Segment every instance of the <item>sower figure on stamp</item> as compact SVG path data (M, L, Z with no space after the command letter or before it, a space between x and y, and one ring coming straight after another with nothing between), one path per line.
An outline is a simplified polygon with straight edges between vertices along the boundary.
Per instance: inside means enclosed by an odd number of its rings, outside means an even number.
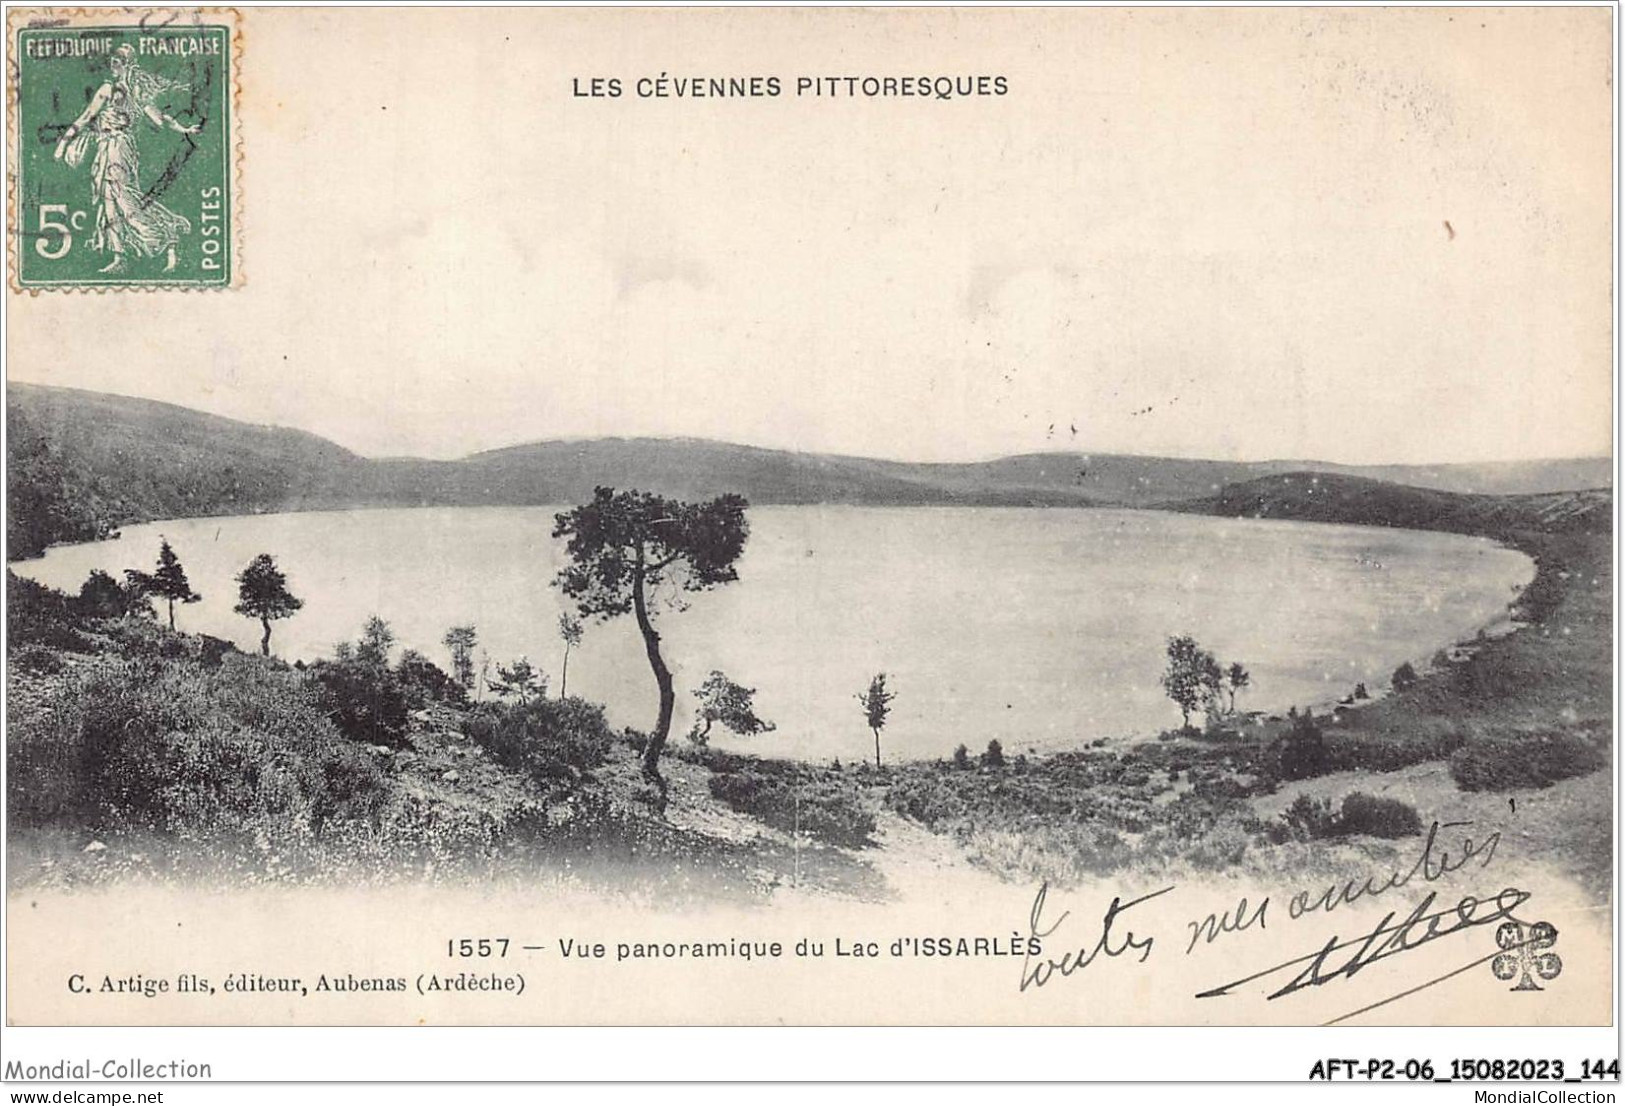
M201 127L184 125L160 109L157 99L166 93L187 87L143 70L135 61L132 47L122 44L111 55L112 79L97 88L84 112L62 133L53 156L76 168L82 163L93 138L96 147L91 166L92 194L97 226L90 246L99 252L111 252L113 258L100 272L124 273L127 256L151 257L166 253L165 273L176 268L175 246L181 236L192 232L190 220L169 210L153 196L144 194L139 183L139 158L133 126L139 114L157 128L166 128L187 137L197 134Z

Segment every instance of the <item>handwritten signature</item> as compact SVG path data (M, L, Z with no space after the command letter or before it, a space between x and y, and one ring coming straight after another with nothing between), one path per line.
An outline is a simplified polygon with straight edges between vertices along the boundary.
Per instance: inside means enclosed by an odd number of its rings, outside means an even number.
M1133 907L1173 891L1176 887L1170 886L1125 902L1120 896L1114 897L1102 918L1098 937L1091 945L1083 944L1057 958L1047 957L1036 963L1037 958L1030 951L1023 959L1019 992L1025 992L1031 987L1042 987L1057 975L1064 978L1088 967L1100 956L1115 958L1131 951L1139 952L1138 962L1143 963L1155 945L1153 936L1137 937L1133 930L1125 928L1117 945L1113 944L1114 926ZM1040 886L1030 911L1029 936L1041 940L1052 936L1071 915L1071 911L1064 911L1046 928L1043 915L1048 889L1047 882Z
M1332 885L1313 898L1308 891L1299 890L1289 902L1289 915L1293 920L1313 911L1331 912L1341 905L1351 905L1362 897L1377 896L1406 885L1419 876L1425 882L1432 882L1477 860L1481 869L1493 860L1501 839L1500 832L1494 832L1479 841L1464 835L1460 842L1459 853L1453 855L1448 849L1438 847L1437 838L1441 829L1455 829L1474 825L1471 821L1441 823L1435 820L1431 825L1415 863L1405 871L1395 870L1384 880L1372 874L1362 881L1350 880L1340 886Z
M1450 905L1439 905L1439 891L1430 891L1401 918L1402 907L1387 913L1374 927L1350 939L1335 934L1317 948L1199 993L1198 999L1228 996L1249 984L1294 973L1265 997L1273 1000L1357 975L1363 969L1461 932L1516 919L1514 913L1532 894L1509 886L1489 900L1466 894ZM1019 988L1021 993L1076 974L1102 958L1130 956L1136 964L1147 961L1157 940L1143 920L1138 931L1131 927L1129 913L1140 905L1176 890L1174 885L1133 898L1114 897L1086 938L1058 956L1043 950L1057 944L1072 945L1072 937L1053 938L1073 914L1069 909L1052 918L1046 913L1049 884L1040 885L1031 907L1028 925L1029 950L1023 957ZM1418 880L1428 884L1475 861L1482 868L1492 861L1501 837L1496 832L1479 841L1464 837L1456 850L1442 849L1438 842L1439 831L1472 824L1433 822L1413 864L1381 876L1375 874L1326 887L1322 892L1297 891L1287 907L1293 921L1312 913L1330 913L1365 898L1383 896ZM1267 927L1269 897L1250 907L1244 898L1232 912L1186 923L1190 931L1187 956L1204 936L1210 944L1222 934ZM1339 1022L1440 983L1498 955L1493 953L1335 1019Z
M1275 965L1197 994L1198 999L1225 996L1246 984L1298 968L1297 974L1266 997L1271 1000L1352 976L1371 965L1466 930L1515 919L1513 912L1532 897L1531 893L1510 886L1488 901L1467 894L1453 905L1434 910L1438 892L1428 892L1402 921L1396 922L1397 911L1389 912L1371 931L1349 940L1335 934L1319 950L1296 956ZM1489 959L1494 953L1335 1020L1340 1021L1434 985Z
M1438 845L1439 830L1472 826L1471 821L1442 823L1433 821L1419 854L1408 869L1391 871L1385 878L1375 873L1328 886L1317 893L1299 889L1287 903L1288 917L1294 921L1312 913L1328 913L1366 897L1376 897L1405 886L1416 878L1429 883L1456 871L1476 860L1482 869L1494 859L1501 835L1496 831L1480 841L1464 835L1455 853ZM1268 896L1250 906L1246 897L1232 910L1210 913L1204 918L1185 923L1190 933L1184 953L1190 955L1201 941L1211 945L1224 935L1244 932L1255 926L1267 930L1272 900Z

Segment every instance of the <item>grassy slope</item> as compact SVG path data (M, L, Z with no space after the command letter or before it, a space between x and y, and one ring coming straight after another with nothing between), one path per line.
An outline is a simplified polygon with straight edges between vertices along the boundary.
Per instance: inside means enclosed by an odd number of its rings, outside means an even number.
M191 821L181 829L155 829L85 798L79 787L67 798L75 807L50 813L41 783L56 778L25 751L53 741L65 783L76 773L61 730L75 711L77 681L130 666L187 687L206 674L197 664L198 637L167 633L149 622L79 621L12 627L12 652L23 656L5 672L13 730L7 753L9 788L26 778L36 789L11 795L12 815L5 869L13 886L86 887L127 880L223 887L276 883L384 883L401 881L579 889L656 900L669 907L694 901L758 899L790 882L821 893L876 899L888 889L862 856L772 829L711 799L709 771L689 759L673 758L667 768L672 797L664 818L652 811L638 753L626 740L612 743L605 762L575 781L546 784L502 762L464 731L464 709L439 703L415 713L397 748L352 742L333 733L328 739L360 760L380 790L381 808L372 822L343 826L335 836L306 836L276 816L260 818L251 841L231 822ZM222 750L249 739L255 713L276 709L238 684L230 688L248 708L221 735L182 721L164 739L172 755L198 765L192 739ZM299 698L297 673L270 660L271 680L283 680L290 699ZM270 781L272 765L263 759L247 771ZM286 768L287 750L273 759Z

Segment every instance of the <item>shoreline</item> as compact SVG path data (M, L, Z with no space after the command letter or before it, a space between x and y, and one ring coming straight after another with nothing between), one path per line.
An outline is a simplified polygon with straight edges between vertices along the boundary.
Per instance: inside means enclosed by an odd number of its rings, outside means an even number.
M1416 536L1415 554L1418 564L1428 564L1430 575L1416 586L1432 591L1442 590L1455 573L1484 575L1485 584L1467 599L1475 601L1469 607L1483 612L1452 630L1447 624L1434 627L1438 637L1416 636L1406 643L1409 634L1387 631L1367 636L1354 610L1334 623L1323 623L1334 642L1330 646L1346 657L1363 654L1368 637L1373 655L1387 655L1383 645L1395 650L1393 664L1407 661L1423 669L1429 656L1438 650L1454 650L1481 630L1503 619L1507 605L1500 584L1490 585L1496 579L1512 579L1520 594L1534 577L1536 566L1526 552L1484 535L1445 534L1445 541L1462 543L1459 550L1454 543L1443 547L1426 545L1425 537L1434 531L1418 530L1395 534L1397 528L1341 523L1333 524L1339 537L1329 539L1328 560L1342 563L1343 557L1357 558L1362 565L1370 564L1368 554L1389 562L1393 549L1408 550L1407 537ZM1036 746L1030 755L1047 755L1096 747L1103 740L1107 747L1122 748L1155 739L1162 731L1170 705L1158 695L1128 710L1128 704L1119 704L1119 711L1111 711L1111 697L1098 695L1077 704L1077 715L1093 715L1106 724L1083 733L1072 723L1074 714L1058 710L1036 712L1027 719L1035 727L1031 735L1004 726L995 718L991 727L936 725L940 717L925 732L917 725L912 744L917 751L889 753L887 760L896 763L930 763L948 758L959 741L978 746L990 736L997 736L1012 753ZM1330 671L1336 666L1329 664L1302 671L1291 667L1290 658L1277 657L1274 663L1282 668L1283 678L1271 682L1289 687L1270 696L1260 695L1257 688L1243 698L1249 713L1268 717L1284 713L1289 706L1311 707L1318 712L1333 710L1339 697L1352 693L1355 683L1362 680L1375 690L1388 672L1363 671L1344 680L1342 673L1332 673L1334 682L1322 685L1320 668ZM70 572L83 558L70 552L100 547L137 554L125 547L156 536L167 526L191 524L184 537L206 543L215 529L212 522L201 517L168 519L135 524L138 534L126 529L121 535L122 545L109 538L101 542L66 543L51 547L65 558L52 571L42 567L53 559L51 550L33 567L26 561L7 566L21 576L72 592L85 564ZM765 743L732 742L725 734L718 741L718 747L743 755L755 755L813 765L860 759L857 750L850 755L839 740L829 740L830 710L812 711L813 725L822 717L822 730L802 728L799 743L809 747L806 752L789 748L781 752ZM457 508L407 508L393 507L293 512L282 516L292 520L311 513L335 518L426 510L437 513L470 512L486 518L514 510L524 515L544 515L554 507L492 507L481 505ZM1160 520L1186 513L1151 507L984 508L959 508L968 512L1062 511L1082 519L1084 511L1145 517L1142 523L1107 523L1108 528L1120 525L1150 527L1160 526ZM243 650L252 651L250 637L258 638L257 632L225 626L218 608L225 586L210 575L200 583L213 600L199 609L215 613L201 617L201 632L232 640ZM599 687L588 693L610 704L614 724L640 728L648 722L636 689L628 682L621 693L616 687ZM345 634L348 629L329 617L316 633L289 642L279 653L287 660L314 663L329 655L327 639ZM1234 519L1234 524L1250 529L1281 531L1289 543L1305 523L1293 519ZM1484 542L1496 549L1516 553L1517 565L1481 569L1477 566L1482 555L1466 542ZM277 514L216 516L228 525L234 520L252 525L255 533L280 533L264 527L274 527ZM401 642L434 657L439 654L438 641L424 638L422 625L417 627L416 639ZM538 655L535 642L523 639L531 648L513 645L513 634L508 633L500 650ZM905 508L838 505L840 510L860 515L869 512L896 512ZM117 578L118 551L100 553L108 570ZM790 516L807 508L796 504L768 508ZM1377 569L1401 567L1411 558L1409 554L1388 565L1376 564ZM1136 655L1151 647L1160 652L1161 640L1147 639ZM1384 588L1385 571L1373 574L1371 587ZM1386 546L1378 547L1374 555L1362 541L1367 537ZM1192 525L1199 525L1202 517L1220 521L1224 516L1192 516ZM1054 524L1067 531L1072 524L1061 521ZM1312 543L1320 539L1307 537L1296 540ZM548 642L541 643L540 653L545 656ZM191 625L200 625L199 616L193 615ZM1335 628L1345 622L1347 630ZM1114 720L1113 713L1125 715Z
M1246 517L1189 508L1187 504L1169 503L1139 505L1111 502L1068 503L928 502L862 503L834 500L798 502L764 502L751 504L752 509L788 510L834 508L861 511L933 511L958 510L1025 512L1118 512L1206 518L1247 523L1329 526L1376 535L1396 533L1439 534L1482 540L1494 546L1525 553L1516 543L1496 533L1316 518ZM41 550L4 562L9 571L47 559L52 550L78 548L124 540L124 529L208 520L265 519L278 516L337 515L371 512L424 511L526 511L555 512L569 509L570 504L482 504L478 503L428 504L377 503L342 506L317 505L282 507L267 511L219 513L213 512L127 520L117 524L112 535L100 538L50 543ZM1609 489L1593 489L1581 494L1603 494Z
M1278 843L1301 839L1303 830L1260 814L1272 810L1279 816L1321 776L1344 781L1329 797L1334 806L1351 791L1407 796L1420 825L1459 817L1471 810L1506 810L1504 798L1478 803L1475 794L1538 792L1559 779L1570 813L1549 825L1543 842L1523 836L1508 846L1533 862L1545 851L1564 858L1563 869L1606 902L1612 868L1611 842L1592 836L1612 819L1611 535L1509 535L1509 541L1536 561L1537 573L1518 598L1527 620L1511 634L1469 643L1474 647L1446 664L1422 669L1415 684L1334 718L1317 714L1325 764L1301 777L1284 775L1275 764L1293 730L1282 721L1219 736L1171 732L1128 748L1040 756L996 783L964 778L989 775L985 767L903 769L905 813L960 841L973 860L1007 876L1017 872L1063 886L1113 874L1321 866L1341 855L1337 840L1318 840L1321 860L1281 852ZM1583 755L1578 762L1539 768L1548 742ZM1499 783L1466 786L1460 773L1495 764ZM1059 823L1030 824L1023 815L1034 807L1066 813ZM1161 809L1187 808L1174 818L1161 815ZM1101 805L1115 810L1103 820L1095 814ZM1412 780L1432 780L1418 792Z
M938 837L966 862L1004 880L1046 879L1058 886L1171 871L1225 872L1335 863L1345 847L1329 840L1308 851L1278 848L1283 825L1258 813L1285 806L1290 791L1274 762L1289 727L1279 720L1213 736L1171 732L1034 754L1008 753L1006 764L956 767L944 758L831 768L813 763L672 746L673 820L653 815L643 795L632 747L615 744L592 783L554 794L531 793L512 774L476 774L460 712L440 712L411 723L408 757L374 757L390 786L427 795L436 811L507 809L498 823L538 804L569 831L521 839L489 856L453 859L438 883L465 871L516 879L526 872L588 871L607 864L600 886L615 894L623 877L650 894L670 886L661 857L680 857L690 872L709 872L706 895L759 899L785 887L867 898L886 893L873 850L912 836L875 831L898 817ZM1353 766L1362 785L1380 789L1415 766L1451 760L1454 750L1537 725L1587 741L1611 733L1611 535L1504 532L1477 534L1531 558L1535 572L1510 605L1524 619L1507 634L1460 641L1450 664L1420 669L1415 687L1378 696L1324 727L1329 773ZM14 822L11 879L70 887L143 876L128 858L151 854L150 845L98 820L38 827ZM23 676L13 647L7 685L30 684L13 701L12 730L43 706L34 677ZM1588 873L1612 862L1578 843L1552 843ZM191 864L212 864L177 845L166 878L185 880ZM1607 782L1591 778L1578 791L1584 804L1610 799ZM386 865L372 879L417 882L410 869ZM1565 824L1577 839L1595 817L1589 806ZM1559 616L1574 635L1541 632ZM167 635L156 629L141 649L156 648ZM130 645L108 638L115 662ZM586 821L570 811L596 810Z

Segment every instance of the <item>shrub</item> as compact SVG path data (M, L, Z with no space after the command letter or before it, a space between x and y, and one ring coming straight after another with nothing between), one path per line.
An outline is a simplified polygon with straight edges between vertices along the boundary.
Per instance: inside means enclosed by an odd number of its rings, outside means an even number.
M800 830L833 845L856 848L869 845L877 824L874 815L863 807L855 787L838 790L826 782L811 794L803 794L800 806Z
M1293 837L1310 840L1338 838L1359 834L1390 839L1418 835L1422 832L1421 820L1415 808L1399 800L1354 792L1345 797L1339 810L1326 799L1314 799L1301 793L1283 814L1282 820Z
M309 841L323 836L334 823L371 822L384 800L384 780L370 758L339 738L299 678L258 658L230 657L215 671L187 662L138 661L97 665L78 672L41 709L15 721L8 747L8 798L13 816L25 823L93 819L192 835L243 834L265 842Z
M990 740L982 759L983 765L990 768L1003 768L1006 764L1001 742L996 738Z
M1319 839L1333 836L1332 828L1336 821L1336 812L1329 800L1312 798L1305 794L1299 794L1282 816L1282 820L1296 837L1310 839Z
M1012 873L1014 877L1048 881L1057 886L1073 886L1093 878L1118 872L1134 860L1135 852L1114 830L1096 825L1072 823L1051 824L1046 823L1019 828L977 826L964 833L965 849L975 862L989 870Z
M1424 762L1445 759L1466 742L1469 725L1451 718L1419 718L1406 721L1402 727L1361 734L1345 732L1326 742L1324 754L1324 771L1359 770L1391 772Z
M199 661L204 667L213 668L219 667L227 655L240 652L234 644L230 641L203 634L199 636Z
M708 786L712 795L736 810L747 813L776 828L793 833L805 833L835 845L859 847L869 844L877 819L864 807L857 787L841 778L800 778L769 775L758 771L747 770L713 775Z
M965 770L970 768L971 764L967 746L961 742L955 749L953 754L952 763L956 769Z
M1550 733L1514 732L1482 737L1465 744L1450 757L1451 774L1460 788L1466 791L1500 791L1527 788L1544 788L1558 781L1600 769L1606 762L1606 752L1583 734L1571 730Z
M1389 839L1419 835L1422 831L1421 819L1414 807L1396 799L1353 792L1343 800L1339 822L1339 832L1343 835L1360 834Z
M906 776L893 783L886 793L886 804L891 809L930 828L964 817L968 811L966 803L953 788L928 774Z
M12 667L18 671L39 675L51 675L60 673L66 668L66 664L58 653L38 645L27 645L13 653L10 660Z
M134 595L105 571L98 569L91 571L82 585L75 602L78 613L87 618L120 618L130 611Z
M102 569L94 569L88 575L77 596L67 601L72 613L83 619L119 619L127 616L156 617L153 601L155 581L153 577L134 570L125 570L126 580L123 584Z
M605 763L616 737L605 720L603 706L573 697L558 700L537 699L519 704L482 703L465 716L463 731L502 765L526 772L540 781L576 778Z
M99 633L111 641L114 647L111 651L128 658L140 657L155 658L162 657L173 658L185 656L188 652L187 639L169 632L153 620L141 617L119 617L102 621L95 626Z
M1396 693L1401 693L1413 687L1417 682L1419 677L1411 663L1407 661L1398 666L1391 677L1391 686Z
M1196 868L1211 871L1230 872L1240 865L1251 843L1250 835L1231 818L1217 823L1210 831L1200 836L1193 842L1188 854L1191 864Z
M315 687L320 705L342 734L352 740L388 746L405 745L408 716L406 692L397 676L387 668L355 659L351 653L338 659L318 661L307 669L307 675Z
M80 631L83 627L72 600L61 592L6 570L6 588L7 638L12 647L33 643L69 652L86 653L93 651L90 643Z
M417 711L432 703L449 703L459 705L467 703L467 695L464 687L420 652L406 648L397 664L395 672L409 708Z
M1566 675L1551 657L1522 650L1504 648L1497 645L1478 649L1463 661L1452 666L1450 674L1450 687L1458 695L1476 703L1490 703L1523 695L1530 688L1537 688L1547 683L1567 679Z

